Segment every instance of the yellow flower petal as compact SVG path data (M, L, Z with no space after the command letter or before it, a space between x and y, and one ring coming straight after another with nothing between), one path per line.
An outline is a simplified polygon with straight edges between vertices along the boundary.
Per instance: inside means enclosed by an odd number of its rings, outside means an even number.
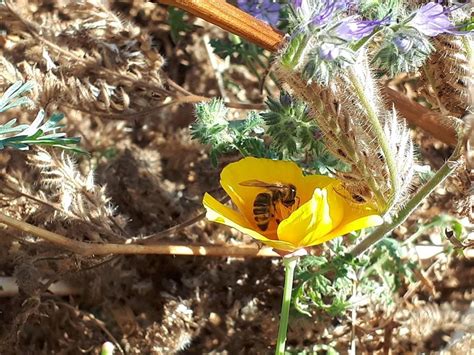
M345 224L341 224L341 226L332 231L329 236L332 238L363 229L380 225L383 223L383 218L378 215L367 215L369 216L362 217L349 222Z
M331 179L332 184L323 189L318 188L314 191L312 199L299 208L287 219L282 222L278 229L278 239L291 242L298 247L302 247L314 245L313 241L320 239L329 233L340 224L343 217L344 211L343 204L338 196L334 193L333 187L338 181Z
M305 246L312 246L320 243L318 242L338 226L340 225L345 212L343 203L337 194L336 195L333 188L337 183L330 184L324 191L325 193L325 199L320 202L324 204L324 209L319 213L323 213L323 216L319 222L319 225L308 233L305 238L300 241L300 245Z
M307 238L311 239L304 242L309 246L320 244L351 232L379 225L383 223L383 218L376 214L376 211L364 205L358 204L351 202L337 193L333 187L332 192L329 189L328 193L332 195L330 204L331 208L334 206L339 205L339 210L341 214L341 218L339 223L335 225L333 229L326 235L312 235Z
M276 249L288 251L292 251L295 250L294 246L289 243L282 241L269 239L259 233L250 227L244 217L238 212L222 204L210 195L206 193L203 200L203 203L207 211L206 218L212 221L232 227Z

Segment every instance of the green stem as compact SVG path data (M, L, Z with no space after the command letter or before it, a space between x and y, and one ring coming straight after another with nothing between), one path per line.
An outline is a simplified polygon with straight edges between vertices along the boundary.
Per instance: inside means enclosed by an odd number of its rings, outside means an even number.
M295 45L297 46L296 50L292 51L288 48L282 59L282 64L290 70L295 70L295 68L299 62L300 59L309 40L309 37L302 35L304 34L299 34L300 38L295 38L289 42L290 46Z
M355 257L360 255L370 247L379 241L387 234L404 222L413 211L418 207L425 197L426 197L437 188L437 186L441 183L455 170L458 165L457 161L461 153L462 147L463 146L462 139L458 138L458 143L450 158L436 173L410 200L399 212L390 223L386 223L380 226L371 234L352 249L350 253Z
M386 160L387 166L389 171L392 190L392 194L387 207L390 208L393 202L393 198L399 191L399 185L396 166L394 158L389 146L384 132L375 110L365 94L364 88L353 68L349 69L349 78L361 103L365 108L367 112L367 117L372 127Z
M294 271L297 264L298 259L297 255L292 257L283 258L283 262L285 267L285 279L284 288L281 311L277 343L275 353L277 355L283 355L285 352L285 345L286 341L288 324L289 312L291 301L292 288L293 286Z

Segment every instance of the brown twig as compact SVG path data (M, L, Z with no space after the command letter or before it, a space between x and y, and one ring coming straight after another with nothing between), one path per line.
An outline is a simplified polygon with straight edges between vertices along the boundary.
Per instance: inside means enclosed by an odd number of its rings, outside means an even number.
M256 246L248 245L178 245L163 244L159 245L117 244L107 243L109 244L89 243L70 239L61 235L10 217L0 212L0 222L15 229L28 233L45 240L59 247L84 256L116 254L153 254L176 255L207 256L238 257L275 257L279 256L273 249L266 247L260 249Z
M159 0L159 2L180 8L220 27L225 30L240 36L270 51L275 52L282 46L284 39L284 35L265 23L254 18L246 13L222 0ZM451 145L455 145L457 141L455 130L444 125L442 117L437 113L430 110L414 102L403 95L389 88L385 88L384 92L404 118L412 124L417 126L428 132L434 137L447 144Z
M392 102L394 103L398 112L412 124L424 130L429 133L434 137L447 144L455 146L457 141L456 132L454 128L447 125L443 125L443 120L440 115L433 111L410 99L404 95L388 87L384 87L382 90L383 94Z
M222 28L227 31L235 34L270 51L276 51L282 43L282 33L263 22L260 21L223 0L159 0L160 3L174 6L180 8Z
M183 96L171 95L167 97L170 99L163 102L140 111L134 112L122 112L118 113L110 112L104 112L92 111L79 107L67 105L63 105L64 107L91 115L99 116L105 118L113 120L124 120L142 117L155 113L159 110L169 106L184 104L193 104L210 101L213 98L193 94L189 92ZM244 110L264 110L268 107L262 103L253 103L229 101L230 102L224 102L225 107Z

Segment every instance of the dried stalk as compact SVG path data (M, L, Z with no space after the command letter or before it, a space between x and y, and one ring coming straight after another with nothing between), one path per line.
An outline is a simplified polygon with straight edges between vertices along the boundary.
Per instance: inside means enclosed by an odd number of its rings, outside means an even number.
M233 257L277 257L280 256L271 249L267 247L259 249L258 247L247 245L238 246L234 245L171 245L167 244L155 245L121 244L106 243L108 244L88 243L70 239L61 235L10 217L0 212L0 222L8 226L26 233L28 233L45 240L67 250L84 256L116 254L149 254L172 255L210 256Z
M283 45L284 35L265 23L256 19L237 8L227 3L223 0L160 0L159 2L165 4L175 6L193 14L230 32L238 35L270 51L275 52ZM442 117L438 114L414 102L403 95L397 94L389 88L385 88L384 91L387 97L391 102L386 104L390 108L394 104L396 108L410 123L423 129L439 140L450 145L455 145L457 141L455 130L444 125Z

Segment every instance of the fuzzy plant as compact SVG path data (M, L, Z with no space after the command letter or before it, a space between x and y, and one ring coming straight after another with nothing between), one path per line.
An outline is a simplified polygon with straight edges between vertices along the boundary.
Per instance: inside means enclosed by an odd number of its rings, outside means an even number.
M261 114L260 131L250 133L267 152L253 155L292 160L306 167L307 154L300 154L322 142L326 150L339 162L326 171L332 178L309 175L302 177L293 164L246 158L226 167L221 174L221 184L239 210L231 211L208 195L203 199L210 220L231 226L280 251L286 270L282 308L276 353L283 354L288 318L289 298L296 261L305 248L328 241L337 236L380 224L371 234L350 251L350 257L358 256L403 222L428 194L434 190L457 166L462 147L462 123L458 118L470 110L467 92L472 80L471 63L471 26L464 6L445 7L437 2L429 2L421 5L394 0L384 2L365 0L292 0L287 8L289 33L276 56L273 67L276 75L286 92L278 100L270 98L268 102L269 111ZM449 161L422 187L415 189L414 182L416 167L413 144L408 126L393 108L386 106L379 85L379 78L384 75L392 77L403 72L421 72L447 124L459 133L458 143ZM341 309L349 293L347 274L352 258L308 261L302 264L308 278L299 285L300 300L309 298L324 308L322 301L332 294L336 299L331 312ZM211 152L219 147L242 152L235 144L236 138L226 132L229 123L224 115L209 115L214 103L198 105L194 137L211 146ZM256 16L268 19L269 1L255 1L241 7ZM321 269L340 275L338 286L327 279ZM391 265L400 262L390 245L385 243L393 258ZM305 189L314 190L313 199L305 198ZM307 269L323 265L316 276ZM266 199L272 198L274 208L267 209ZM245 156L253 153L247 149Z
M355 1L291 1L288 7L290 34L274 65L276 74L284 88L288 91L284 100L268 99L269 111L261 115L265 121L259 134L253 136L263 142L271 141L266 146L268 155L260 151L253 156L270 156L295 160L305 164L295 152L301 152L323 140L327 152L340 162L329 167L344 183L346 197L356 203L369 203L388 219L400 209L411 195L415 169L414 150L407 125L394 109L386 108L380 90L377 76L383 74L394 75L401 72L424 72L430 81L432 92L438 93L436 100L440 107L444 107L441 101L450 106L450 114L459 117L466 111L468 103L470 39L462 29L467 27L464 7L446 8L434 2L419 6L394 0L389 2ZM259 1L241 7L256 16L265 17L270 3ZM294 102L301 102L302 111L283 109L290 96ZM204 117L204 110L199 106L195 127L213 119ZM193 136L209 144L211 131L201 130ZM232 144L213 135L212 148L221 144L232 151ZM443 82L443 76L448 76L449 89ZM442 85L443 91L436 88Z

